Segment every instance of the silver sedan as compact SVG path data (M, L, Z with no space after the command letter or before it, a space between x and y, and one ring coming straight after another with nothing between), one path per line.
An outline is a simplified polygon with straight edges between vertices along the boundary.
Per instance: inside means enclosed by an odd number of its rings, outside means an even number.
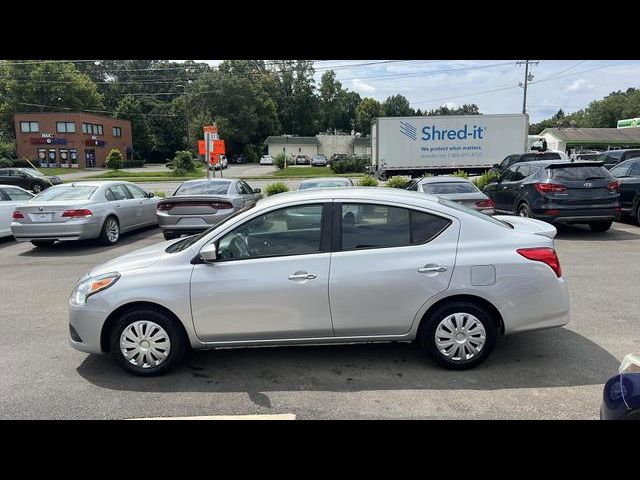
M465 206L486 214L490 215L494 214L494 202L486 195L482 192L470 181L464 178L452 176L435 176L431 177L425 177L411 181L405 189L429 194L457 202Z
M245 207L254 205L263 196L260 189L254 189L245 182L237 179L211 179L209 180L193 180L184 182L171 196L161 201L157 207L157 215L159 224L166 240L200 232L218 223L235 212Z
M69 303L70 343L76 349L92 353L111 353L119 366L136 375L157 375L176 365L190 347L196 349L274 345L402 341L417 341L434 360L446 368L461 369L476 366L489 356L499 335L561 326L569 322L569 293L553 244L556 228L543 222L523 217L489 217L450 201L425 194L386 188L348 188L340 189L316 189L272 195L200 234L154 245L120 257L92 269L74 286ZM287 211L292 210L311 219L301 228L287 224Z
M134 183L117 181L87 181L52 186L30 200L15 207L12 217L11 231L17 241L30 241L36 246L50 245L57 241L64 241L97 238L103 245L111 245L117 242L121 233L157 224L156 207L158 200L153 193L148 193Z

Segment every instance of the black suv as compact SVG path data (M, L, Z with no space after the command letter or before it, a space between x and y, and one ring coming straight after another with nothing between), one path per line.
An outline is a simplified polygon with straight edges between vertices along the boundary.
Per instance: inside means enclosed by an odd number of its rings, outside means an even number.
M610 169L614 166L628 159L636 157L640 157L640 149L626 149L624 150L612 150L604 152L597 156L595 160L603 163L606 169Z
M601 163L590 161L579 162L559 161L536 161L517 164L506 170L497 181L486 186L484 192L495 204L495 212L514 214L525 217L531 217L551 223L579 223L588 224L593 231L602 232L608 230L614 220L618 219L621 213L619 188L620 184Z
M20 187L26 190L29 190L36 194L52 185L56 185L62 183L62 180L56 176L46 176L42 174L37 170L30 168L0 168L0 184L7 185L12 185Z
M628 216L632 216L640 226L640 158L634 158L625 161L612 168L609 172L621 183L620 188L622 215Z
M563 160L559 152L529 152L521 154L513 154L504 158L500 164L495 164L491 170L495 172L501 173L503 172L512 166L518 163L534 161L553 160Z

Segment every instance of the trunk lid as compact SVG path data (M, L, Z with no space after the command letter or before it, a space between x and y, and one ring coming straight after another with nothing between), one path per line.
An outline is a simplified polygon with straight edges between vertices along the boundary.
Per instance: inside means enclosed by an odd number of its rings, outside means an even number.
M557 232L556 228L552 225L543 221L525 217L504 215L497 215L493 217L505 222L513 226L516 233L535 234L540 235L552 239L556 236Z
M17 220L21 223L64 223L73 220L73 217L62 217L63 213L67 210L86 209L91 210L90 205L94 203L90 200L75 200L72 202L65 201L37 202L30 201L16 206L15 210L20 211L25 218Z
M234 209L231 198L226 196L218 195L214 196L210 195L190 195L188 196L176 196L165 198L158 202L158 210L170 215L209 215L218 213L221 210Z

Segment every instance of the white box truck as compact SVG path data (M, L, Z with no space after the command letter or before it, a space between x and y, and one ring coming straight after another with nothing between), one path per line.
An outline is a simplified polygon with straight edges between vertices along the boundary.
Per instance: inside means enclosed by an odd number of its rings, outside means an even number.
M420 176L425 173L447 173L460 169L473 173L478 173L490 168L510 154L522 153L528 150L528 114L497 114L495 115L393 117L380 117L373 120L371 125L372 153L371 172L383 178L398 175Z

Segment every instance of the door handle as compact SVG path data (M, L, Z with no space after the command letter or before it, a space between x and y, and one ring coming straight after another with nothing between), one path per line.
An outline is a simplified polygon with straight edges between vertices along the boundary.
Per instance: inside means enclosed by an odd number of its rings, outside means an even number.
M115 207L119 207L122 205L119 204L115 204Z
M318 277L314 274L301 271L295 273L293 274L288 276L289 281L290 280L312 280L317 278Z
M442 273L447 271L448 270L446 266L441 266L433 264L428 264L423 267L418 269L419 274L420 273Z

